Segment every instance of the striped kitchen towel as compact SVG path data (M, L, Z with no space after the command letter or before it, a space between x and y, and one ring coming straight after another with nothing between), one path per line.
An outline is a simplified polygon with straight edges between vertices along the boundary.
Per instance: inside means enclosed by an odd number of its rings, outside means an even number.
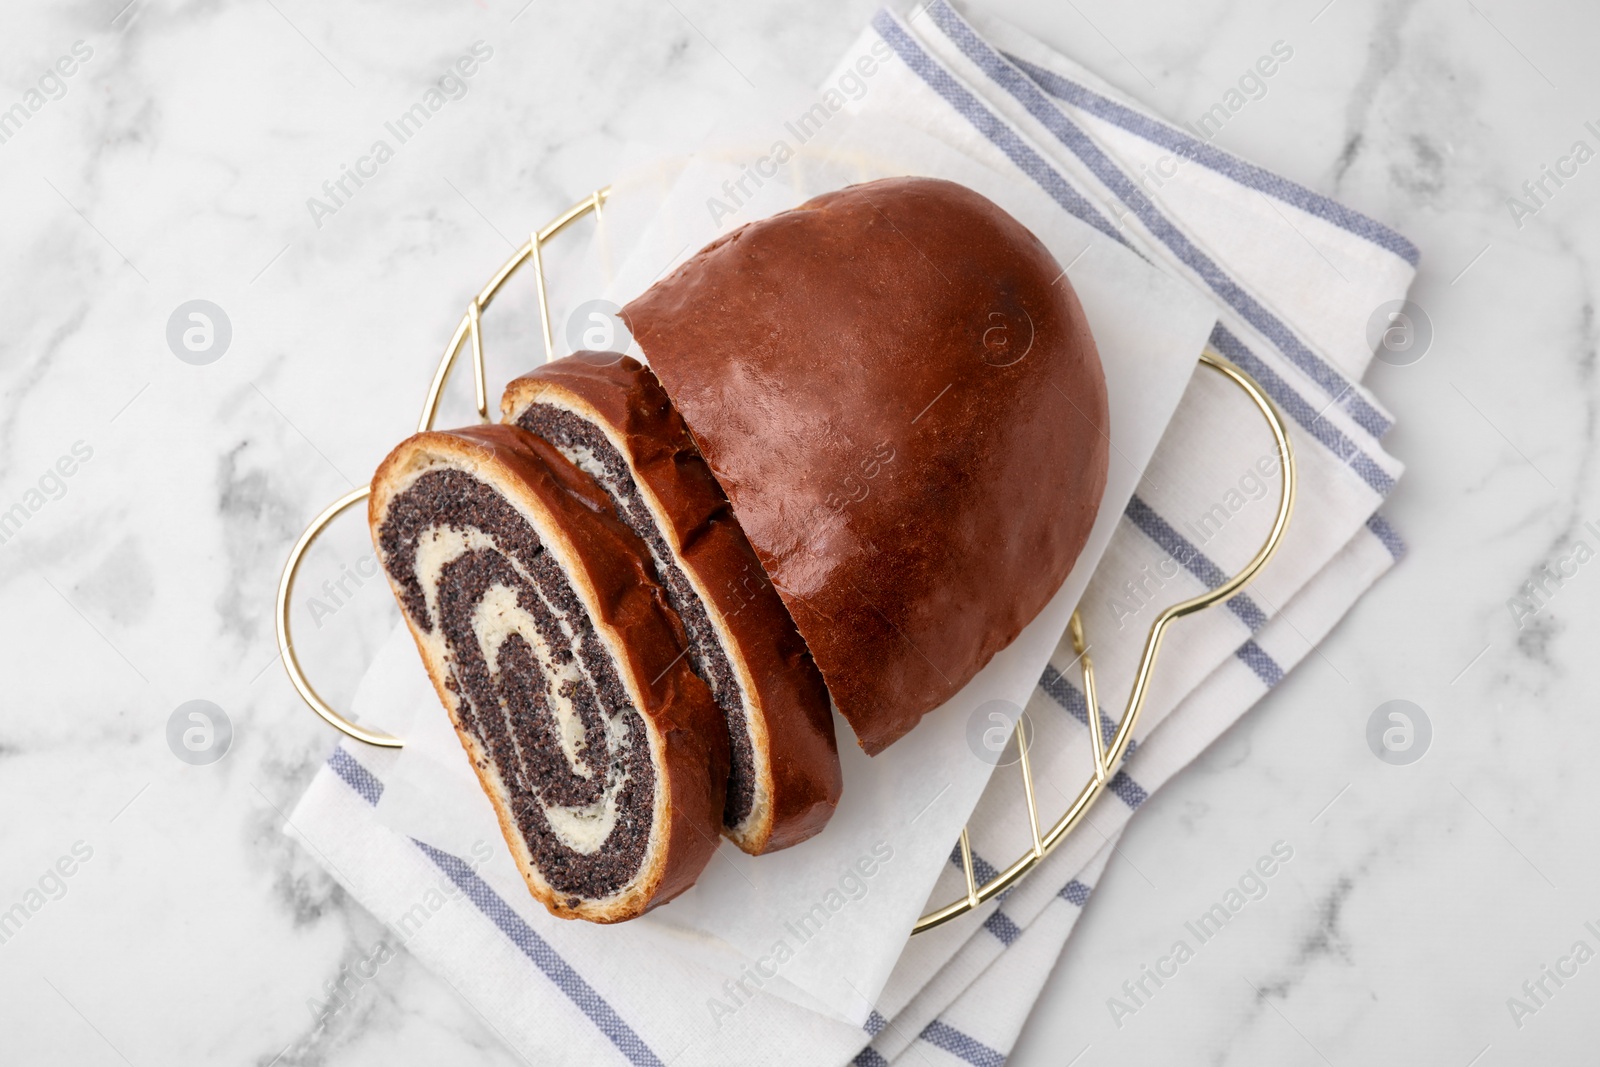
M1093 819L1002 900L910 941L863 1029L816 1014L711 966L663 933L657 952L608 953L605 931L552 919L530 899L497 892L476 855L452 856L389 831L373 813L394 755L339 746L295 810L288 829L415 955L448 980L513 1050L535 1064L1002 1064L1131 813L1293 668L1404 550L1377 510L1401 471L1380 443L1393 418L1359 382L1372 355L1367 324L1378 307L1405 297L1418 252L1394 230L1218 149L1207 138L1213 127L1175 125L1152 115L1075 64L999 21L940 1L907 16L881 11L826 84L833 88L851 71L863 90L824 97L832 115L906 123L1050 197L1056 205L1210 296L1217 309L1212 348L1250 373L1274 399L1290 426L1302 481L1297 514L1277 559L1246 592L1174 629L1131 753ZM1270 436L1245 398L1213 372L1198 370L1081 605L1101 684L1102 708L1087 709L1065 642L1027 705L1043 815L1059 810L1088 774L1087 714L1114 729L1145 632L1160 606L1216 586L1253 554L1274 513L1277 471ZM1029 842L1016 770L1001 768L971 821L980 878L1020 855ZM929 902L940 905L962 893L962 875L953 861Z

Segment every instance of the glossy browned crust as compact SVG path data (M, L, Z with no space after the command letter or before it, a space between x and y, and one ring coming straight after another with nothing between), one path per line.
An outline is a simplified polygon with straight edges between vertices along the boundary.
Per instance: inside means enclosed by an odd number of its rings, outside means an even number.
M614 514L610 500L594 482L545 442L514 427L494 425L415 435L400 444L377 469L369 502L369 525L379 552L378 531L396 487L417 464L435 456L469 469L540 518L535 527L547 550L556 555L594 625L618 660L618 671L646 725L654 751L658 798L667 816L667 838L653 849L631 891L602 906L583 901L573 908L535 876L534 860L514 820L509 795L488 755L459 719L458 698L445 684L448 671L404 611L431 678L497 814L506 840L531 891L555 916L607 923L631 919L669 900L693 885L718 845L727 775L727 728L706 687L684 661L685 636L654 578L645 545Z
M812 658L681 419L649 369L630 358L610 353L580 353L545 365L508 385L501 404L505 421L513 422L535 402L554 403L575 411L606 428L628 464L671 549L700 594L743 688L746 714L754 721L751 730L766 796L743 826L723 831L746 852L758 854L784 848L815 835L828 822L838 802L842 781L828 693Z
M1106 481L1109 424L1103 373L1081 307L1052 255L1025 227L978 193L947 181L898 177L839 190L721 237L622 310L623 317L719 481L821 670L834 701L868 753L878 753L953 695L1038 613L1063 582L1087 539Z

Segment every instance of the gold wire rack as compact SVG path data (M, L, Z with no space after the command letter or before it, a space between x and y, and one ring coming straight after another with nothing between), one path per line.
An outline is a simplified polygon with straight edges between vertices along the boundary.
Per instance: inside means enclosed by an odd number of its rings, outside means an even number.
M1013 886L1049 856L1104 795L1130 743L1144 705L1166 630L1173 621L1224 602L1245 587L1277 553L1294 507L1297 481L1295 459L1283 419L1259 385L1248 375L1208 347L1199 360L1249 395L1275 439L1280 460L1281 496L1273 525L1258 552L1241 570L1218 587L1161 610L1148 631L1128 702L1108 745L1101 722L1094 669L1078 611L1072 613L1068 629L1081 670L1092 756L1090 775L1066 811L1045 830L1041 825L1024 716L1019 716L1014 731L1030 827L1032 847L999 873L981 884L977 882L968 829L963 827L958 842L965 884L965 895L920 917L911 932L916 935L972 911ZM546 360L556 358L542 247L576 221L592 213L599 217L611 189L598 189L531 234L527 243L520 247L470 301L435 370L418 424L419 433L432 428L446 383L464 345L471 348L476 407L481 422L490 422L480 317L509 278L526 263L532 265ZM326 702L309 681L295 651L290 624L290 606L297 572L309 548L336 517L369 495L370 485L343 494L315 517L292 546L276 592L275 619L278 650L292 684L307 705L338 731L367 745L402 748L402 739L353 723Z

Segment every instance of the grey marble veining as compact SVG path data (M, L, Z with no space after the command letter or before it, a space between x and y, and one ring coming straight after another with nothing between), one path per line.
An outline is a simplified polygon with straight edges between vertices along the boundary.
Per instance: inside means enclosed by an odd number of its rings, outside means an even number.
M691 143L728 98L815 83L870 16L872 3L831 1L799 8L703 1L392 3L101 1L0 10L0 110L24 98L80 41L88 51L1 144L0 513L35 493L42 502L0 545L6 709L0 723L0 910L11 906L63 857L90 854L0 950L0 1058L16 1063L513 1063L515 1058L451 989L400 952L321 1030L306 1005L384 933L280 827L330 742L275 662L271 598L288 544L317 509L361 480L414 422L423 383L471 290L527 231L634 160ZM1200 113L1277 39L1296 56L1217 142L1400 228L1424 250L1414 297L1432 319L1433 349L1412 367L1375 366L1367 381L1399 420L1385 443L1409 468L1386 511L1412 550L1301 668L1140 813L1121 845L1144 876L1113 860L1013 1057L1013 1063L1466 1063L1583 1062L1600 996L1600 963L1584 965L1533 1012L1516 1017L1507 1003L1600 921L1596 689L1600 562L1584 562L1519 620L1507 603L1582 540L1597 551L1595 316L1600 158L1517 216L1507 202L1581 140L1600 150L1600 81L1589 56L1600 18L1582 5L1439 0L1055 4L1005 0L995 10L1174 118ZM358 522L331 533L303 577L295 624L330 698L347 699L395 610L379 584L335 584L368 549ZM1106 1002L1277 840L1296 849L1280 878L1143 1009L1116 1025ZM1367 716L1396 696L1417 702L1435 725L1431 751L1409 767L1380 764L1365 747ZM181 763L167 746L168 717L192 698L220 705L235 730L228 757L207 767ZM178 360L166 340L173 309L197 298L223 307L233 334L222 358L201 367ZM402 143L391 124L479 41L491 49L463 89ZM334 204L325 191L382 141L393 153Z

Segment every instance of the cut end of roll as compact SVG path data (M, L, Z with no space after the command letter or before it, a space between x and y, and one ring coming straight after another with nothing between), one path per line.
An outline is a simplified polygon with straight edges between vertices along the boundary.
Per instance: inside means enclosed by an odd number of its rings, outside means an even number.
M549 445L512 426L416 434L394 450L375 474L368 512L374 543L435 688L496 812L510 850L531 892L556 916L604 923L630 920L692 886L714 851L722 822L728 763L727 729L709 691L686 663L685 635L654 576L648 549L618 516L596 482Z
M791 846L820 832L838 803L842 782L828 692L810 654L690 433L648 367L618 354L583 352L548 364L509 385L502 402L503 418L547 441L594 480L611 502L617 515L644 542L667 601L685 628L690 669L706 682L727 723L731 760L723 834L748 853L757 854Z

